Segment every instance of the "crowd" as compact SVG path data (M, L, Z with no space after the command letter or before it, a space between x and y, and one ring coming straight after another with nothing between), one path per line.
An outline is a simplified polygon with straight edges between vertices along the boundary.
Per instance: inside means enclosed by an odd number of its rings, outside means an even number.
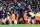
M7 20L6 23L8 20L12 20L9 22L13 21L12 22L13 25L16 20L18 24L21 24L22 20L24 23L23 23L24 25L27 19L29 24L29 20L38 20L35 22L39 21L40 23L40 0L0 0L0 21L2 19L3 21L3 19Z

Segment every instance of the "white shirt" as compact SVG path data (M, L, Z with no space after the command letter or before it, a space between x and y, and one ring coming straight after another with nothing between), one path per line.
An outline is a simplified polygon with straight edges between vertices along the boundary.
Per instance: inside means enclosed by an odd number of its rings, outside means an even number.
M32 16L30 17L33 17L35 16L35 14L31 12L32 13L28 13Z

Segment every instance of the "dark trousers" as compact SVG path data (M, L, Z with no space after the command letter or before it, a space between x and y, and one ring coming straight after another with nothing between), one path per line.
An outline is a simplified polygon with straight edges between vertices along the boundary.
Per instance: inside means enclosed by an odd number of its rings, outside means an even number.
M14 24L14 21L12 21L12 24Z
M40 20L39 23L40 25Z
M26 22L26 20L24 20L24 25Z
M21 22L18 23L21 24Z
M9 24L7 19L6 24Z

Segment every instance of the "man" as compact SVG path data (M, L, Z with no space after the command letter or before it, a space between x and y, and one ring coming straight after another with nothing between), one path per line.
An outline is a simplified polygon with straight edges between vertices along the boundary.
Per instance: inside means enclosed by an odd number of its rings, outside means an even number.
M25 10L24 17L24 24L28 18L27 13Z
M12 24L14 24L15 19L15 15L16 14L12 13L11 18Z
M11 23L10 17L10 13L8 11L7 16L6 24L7 24Z
M36 20L36 25L37 23L38 21L40 25L40 12L37 12L35 16Z
M29 18L30 21L32 18L32 24L34 24L35 16L34 12L33 13L32 11L28 13L31 15L31 18Z

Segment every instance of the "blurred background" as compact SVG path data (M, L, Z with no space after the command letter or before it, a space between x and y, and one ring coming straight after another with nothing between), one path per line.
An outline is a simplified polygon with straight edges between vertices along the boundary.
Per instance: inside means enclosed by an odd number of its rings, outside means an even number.
M40 4L40 0L0 0L0 24L34 24L35 21L35 24L40 24ZM38 21L39 23L37 23Z

